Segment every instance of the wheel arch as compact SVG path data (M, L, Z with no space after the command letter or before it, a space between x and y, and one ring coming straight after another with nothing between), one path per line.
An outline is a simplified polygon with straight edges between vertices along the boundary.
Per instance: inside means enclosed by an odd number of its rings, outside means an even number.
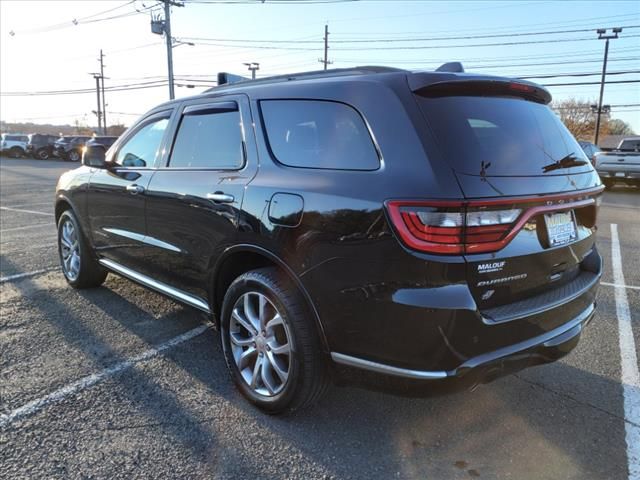
M243 273L258 268L274 266L282 270L296 286L302 295L314 320L316 328L320 336L323 348L326 353L330 351L320 316L310 295L294 271L278 256L269 250L259 246L250 244L239 244L226 249L214 265L209 289L210 295L210 303L215 323L219 324L219 315L225 291L233 280Z

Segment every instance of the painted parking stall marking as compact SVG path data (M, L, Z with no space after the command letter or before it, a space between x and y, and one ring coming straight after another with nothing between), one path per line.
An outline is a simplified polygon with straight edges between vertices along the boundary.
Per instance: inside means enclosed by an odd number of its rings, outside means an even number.
M638 361L632 328L629 304L626 289L624 288L625 282L623 271L617 224L611 224L612 265L615 288L615 294L616 312L618 320L621 361L621 377L623 392L625 423L625 435L627 450L629 480L640 480L640 373L638 369Z
M85 377L63 387L47 395L34 400L18 408L11 411L7 414L0 415L0 428L4 427L22 418L33 414L37 412L48 405L62 401L69 396L91 387L104 380L128 369L138 363L146 361L176 346L200 335L209 329L210 325L205 324L188 331L167 341L156 347L145 351L137 356L123 361L111 367Z
M0 206L0 210L11 211L15 212L28 213L41 215L50 216L54 216L54 214L53 213L43 212L33 210L21 209L10 207Z

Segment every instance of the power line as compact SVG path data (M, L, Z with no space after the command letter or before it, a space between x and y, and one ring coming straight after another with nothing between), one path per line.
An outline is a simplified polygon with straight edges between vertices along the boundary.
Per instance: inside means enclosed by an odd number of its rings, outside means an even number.
M390 46L386 47L382 46L352 47L339 47L331 49L334 51L350 51L391 50L414 50L464 48L484 47L495 46L508 46L538 44L560 43L584 41L591 41L596 40L592 37L582 37L578 38L569 38L512 42L490 43L463 44L447 45L421 45L399 46ZM259 49L301 51L318 51L323 48L320 46L316 48L269 45L245 45L212 43L205 41L197 41L190 37L185 37L186 40L192 41L197 45L207 45L228 48ZM623 38L633 38L640 37L640 35L627 35Z
M547 78L570 77L579 77L599 75L602 73L600 72L592 72L588 73L575 73L553 74L543 75L521 76L515 78L524 79L542 79ZM628 70L626 71L607 72L607 75L620 75L633 74L640 73L640 70Z
M509 32L494 34L439 37L416 37L394 38L377 38L355 39L332 40L332 43L339 44L364 43L374 43L417 42L436 41L459 40L485 39L507 37L531 36L593 32L594 28L581 28L583 29L563 30L552 30L532 32ZM183 37L184 40L223 42L286 44L296 43L313 44L321 43L324 40L289 40L267 39L243 39L192 37ZM631 29L640 28L640 25L632 25L623 27L626 29Z
M572 83L568 83L548 84L542 84L543 86L548 87L576 86L587 85L600 85L602 82L576 82ZM609 81L603 82L607 85L612 84L625 84L640 83L640 79L636 80L621 80Z

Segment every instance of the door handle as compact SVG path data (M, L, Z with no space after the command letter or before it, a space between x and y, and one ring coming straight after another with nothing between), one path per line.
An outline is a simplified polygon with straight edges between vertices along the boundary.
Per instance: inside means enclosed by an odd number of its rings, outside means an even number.
M233 203L235 200L234 196L229 194L226 194L222 192L217 192L213 193L208 193L206 194L206 198L215 202L224 203Z
M143 186L135 184L130 184L125 187L127 191L133 194L139 194L144 192L146 190Z

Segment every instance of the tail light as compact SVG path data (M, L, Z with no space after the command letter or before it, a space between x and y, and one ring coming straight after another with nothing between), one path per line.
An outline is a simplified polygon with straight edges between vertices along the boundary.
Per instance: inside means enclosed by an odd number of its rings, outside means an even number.
M453 255L457 254L494 252L506 246L530 218L541 213L575 209L587 210L591 213L587 227L595 224L595 212L599 198L594 196L602 192L603 188L599 187L587 193L541 197L462 202L458 201L387 201L386 206L392 223L404 244L413 249L429 253ZM590 206L594 208L582 209Z

